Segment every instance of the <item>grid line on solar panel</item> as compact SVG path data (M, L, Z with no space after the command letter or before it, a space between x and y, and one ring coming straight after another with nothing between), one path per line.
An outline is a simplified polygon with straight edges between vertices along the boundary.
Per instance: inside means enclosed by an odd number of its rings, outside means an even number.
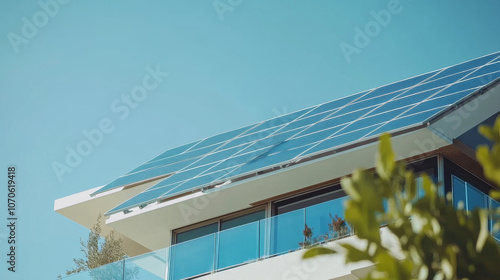
M401 92L397 92L395 93L387 93L383 94L380 96L373 97L366 100L376 99L385 96L389 95L389 97L393 97L393 95L397 95ZM426 77L430 79L432 79L432 73L436 73L438 72L433 72L431 73L424 77ZM422 82L426 80L425 79L421 79L418 81ZM357 100L361 99L362 96L360 96ZM366 118L359 118L362 119L368 119ZM351 101L351 103L354 103L354 101ZM393 112L393 110L389 111L392 112ZM345 107L347 104L343 106ZM374 116L376 116L375 113Z
M192 147L193 150L220 143L226 142L252 129L258 125L254 124L230 131L229 131L206 138L201 141L196 145Z
M371 137L385 129L392 130L419 124L449 105L496 78L497 66L488 62L500 60L500 52L445 68L401 81L332 101L300 111L296 117L265 136L266 138L274 134L289 130L293 133L298 132L289 139L270 147L270 150L242 164L251 173L253 165L260 168L273 163L270 155L283 155L278 160L290 160L285 155L289 155L291 150L303 149L310 150L329 139L334 139L343 141L328 140L340 145L359 140L355 138L373 128L375 129L361 137ZM342 110L355 109L359 105L375 101L379 103L369 107L369 111L344 126L333 123L334 128L322 127L318 124L330 119L336 114L342 115ZM398 108L393 107L383 111L377 109L392 102L406 98L404 94L421 98L418 102ZM263 127L274 127L269 120L260 123L253 127L253 130L258 130ZM301 135L308 129L316 124L321 130L305 135ZM219 172L213 166L197 175L208 172ZM185 184L195 182L191 180L186 180ZM236 140L231 138L225 145ZM303 119L302 126L296 122ZM465 87L473 88L469 90L464 90ZM404 101L417 100L408 98ZM258 142L254 140L250 146ZM446 90L453 86L452 90Z
M176 177L174 173L174 175L155 185L150 188L158 188L158 185L162 185L168 183L171 185L172 179ZM217 166L219 165L217 164L215 166L211 166L207 169L200 172L199 174L203 174L207 172L209 170L211 170ZM249 155L253 157L256 156L253 154L247 153L240 157L238 158L243 158L247 160L249 160L245 158L247 158ZM258 139L263 142L265 141L263 140L269 139L272 137L268 135L263 139ZM232 160L239 157L237 157L229 157L229 160ZM186 169L190 168L193 165L197 163L197 162L185 168ZM271 141L270 142L265 144L276 144ZM252 145L251 143L244 148L242 149L245 150L248 146ZM255 153L259 151L257 149L257 151L256 152L255 150L251 152ZM225 161L222 161L218 163L221 164ZM253 144L254 144L259 141L255 141ZM260 147L260 152L262 152L262 148L261 149ZM261 148L262 146L262 144L261 143ZM231 164L234 165L235 163ZM242 151L237 151L240 152Z
M240 165L252 159L269 150L272 147L262 147L261 149L254 151L233 156L220 161L214 164L207 168L201 169L196 169L198 170L197 174L193 176L193 178L199 175L209 172L213 172L218 169L225 169L230 168L234 166ZM179 181L179 176L183 181L185 177L181 177L183 172L179 172L159 182L149 189L155 189L164 186L171 185ZM176 177L174 177L178 174L181 174Z
M218 148L217 145L213 145L196 150L193 150L178 154L174 156L167 158L151 163L147 163L140 166L126 175L136 174L150 169L169 165L191 159L198 159L215 150Z
M393 92L402 90L413 87L417 84L436 74L439 70L435 70L430 72L413 77L400 81L399 81L386 85L376 88L370 92L371 93L366 95L363 97L370 98L371 95L375 95L375 97L379 95L379 91L382 91L387 93L391 93Z
M447 107L448 106L442 106L444 107L439 107L425 111L417 112L410 115L406 115L386 123L373 131L362 137L365 139L374 136L378 137L382 132L387 132L389 133L398 130L406 129L411 127L420 125L427 120L433 116Z
M184 182L178 185L174 188L169 189L158 198L160 199L164 199L184 193L200 189L201 188L208 187L216 183L213 182L218 182L218 179L234 170L239 167L233 167L235 168L230 168L222 170L212 173L196 177L190 180Z
M442 89L429 96L421 101L414 105L414 107L410 108L405 112L401 113L401 115L404 115L405 113L410 111L414 109L414 108L418 108L419 105L427 101L432 99L432 97L438 94L447 88L449 88L453 85L457 84L457 83L473 73L484 67L484 65L482 66L476 67L475 70L470 71L463 71L468 73L464 75L464 76L446 86ZM445 103L450 101L444 99L442 100L435 100L439 102L438 103L434 102L431 104L441 106L443 102ZM425 106L423 106L419 108L426 108L425 110L428 108ZM457 77L456 75L449 75L448 77L452 76ZM398 117L393 118L398 120ZM451 104L450 102L448 105Z
M200 140L191 143L174 148L168 150L164 152L150 160L147 162L150 162L165 158L165 157L169 157L183 152L187 150L198 143L202 141Z
M180 160L180 158L190 153L195 153L196 157L204 158L217 151L222 146L230 142L231 142L239 136L249 134L249 131L255 131L255 127L262 127L261 124L266 122L260 122L262 123L255 124L231 131L216 135L194 143L182 146L183 149L177 149L178 153L172 152L165 152L160 156L156 157L157 161L150 161L136 168L126 175L130 175L159 167L176 163L176 162L186 160L184 159ZM286 118L293 120L307 112L314 109L314 106L309 109L305 109L275 118L274 119L283 121L284 123ZM97 191L101 192L118 186L114 184L109 184ZM133 181L127 182L124 184L133 183ZM256 134L262 133L257 130ZM221 144L220 146L216 145Z
M325 140L318 143L296 157L299 158L308 155L327 150L332 149L339 147L343 145L347 142L356 142L364 136L367 132L375 129L381 126L383 124L379 123L365 127L354 130L341 134L336 135L325 139Z
M112 189L127 185L133 183L139 182L158 177L165 175L171 174L190 163L187 159L186 161L178 162L172 165L162 166L145 170L144 171L119 177L106 185L93 194L95 194Z
M418 103L422 103L428 100L433 98L433 96L434 96L445 90L462 82L467 81L465 78L466 78L470 75L484 67L484 63L483 65L475 68L475 70L474 70L462 77L446 86L445 87L443 90L439 91L438 91L432 95L421 101ZM475 82L475 79L473 82L473 79L469 79L469 83ZM415 107L416 107L420 104L416 104Z
M261 130L278 126L285 125L297 119L311 111L313 110L318 106L314 106L309 108L301 110L280 116L267 120L263 122L257 126L251 129L247 132L244 134L250 134L257 131L261 131Z
M430 83L434 83L431 85L436 85L436 81L442 80L441 82L445 79L448 81L452 81L451 76L455 79L459 77L462 78L470 73L459 75L449 75L440 79L435 79L433 82L433 78L440 74L444 70L438 71L430 72L434 74L427 75L425 79L421 80L416 84L411 87L406 88L406 90L398 91L396 96L392 95L391 94L392 98L381 103L369 112L355 120L351 122L337 131L333 134L315 144L317 146L327 139L331 138L338 134L342 135L341 131L353 125L367 115L391 101L403 95L408 92L410 92L414 89L419 87L419 86L427 84L427 88ZM395 115L391 120L398 118ZM344 108L348 108L351 106L347 106ZM411 108L406 109L411 111ZM385 125L382 122L381 126ZM386 121L390 123L390 120Z
M345 106L354 100L358 99L363 96L369 93L371 90L369 91L365 91L344 97L343 97L330 101L317 105L314 109L305 114L298 119L300 119L328 111L334 110L342 107Z
M218 179L227 180L235 177L236 176L242 176L247 174L256 172L259 170L272 164L284 163L288 163L292 160L299 154L310 147L312 145L305 145L307 146L297 147L296 148L279 152L276 152L260 157L259 160L253 160L243 165L237 169L226 175Z
M499 56L499 52L491 54L490 54L477 58L454 65L444 68L441 74L441 75L446 76L444 75L449 75L450 72L455 73L457 73L463 71L467 69L472 69L483 65L494 60L495 58Z

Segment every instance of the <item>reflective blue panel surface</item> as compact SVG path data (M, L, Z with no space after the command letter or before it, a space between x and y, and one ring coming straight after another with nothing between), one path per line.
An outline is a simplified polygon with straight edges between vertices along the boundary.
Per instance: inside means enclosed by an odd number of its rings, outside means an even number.
M277 131L277 130L281 128L282 127L272 127L274 128L269 128L261 131L253 132L252 134L244 135L246 136L236 138L227 143L222 146L222 148L226 149L244 144L248 144L255 141L265 138Z
M386 94L368 99L365 99L364 97L360 99L356 102L349 105L344 108L334 115L338 115L340 113L352 112L353 111L366 108L370 108L372 106L378 105L388 101L398 96L403 93L402 89L401 91L391 92L393 93Z
M331 129L337 127L344 126L348 123L353 121L361 117L372 109L373 107L369 108L366 108L355 111L347 111L341 115L336 115L328 119L319 122L309 128L304 130L295 137L305 135L327 129ZM348 108L350 107L346 107L346 109ZM317 139L320 140L322 139Z
M193 148L197 149L208 146L218 143L227 141L239 135L244 133L248 130L252 129L255 125L250 125L252 126L247 126L242 128L216 135L203 140L203 141Z
M328 102L318 106L317 108L306 114L301 118L303 118L316 114L328 111L335 109L338 109L359 98L369 92L370 91L366 91L359 93L355 94L335 100Z
M464 91L456 93L441 97L433 98L427 101L423 102L411 109L405 113L404 114L405 116L408 115L433 109L451 105L463 98L476 90L472 89L470 90Z
M170 157L181 153L184 152L200 142L202 141L197 141L189 144L188 144L175 148L168 150L161 154L151 160L150 161L150 162L154 161L168 157Z
M401 90L414 86L419 83L424 81L424 80L429 78L436 73L438 71L434 71L429 73L418 76L401 81L378 88L363 97L363 99L366 99L374 97L383 94Z
M309 109L306 109L291 113L271 119L263 122L255 127L251 129L246 133L244 134L250 134L255 132L264 130L270 128L287 124L291 122L311 110L313 109L311 108L307 108Z
M444 86L447 86L457 81L462 78L467 74L471 73L473 71L471 70L469 71L468 71L453 75L436 80L433 80L428 82L424 84L422 84L402 94L402 96L407 96L416 93L425 91Z
M221 144L197 149L194 147L190 150L180 154L175 155L171 157L162 159L157 161L151 162L146 163L131 171L136 173L143 170L175 163L183 161L190 159L196 158L198 159L207 154L217 149Z
M216 240L217 234L213 234L175 245L170 248L169 256L171 260L169 270L169 279L178 280L210 272L214 270L215 266L215 258Z
M280 130L280 132L294 130L298 128L306 128L306 126L310 126L332 114L333 111L329 111L321 113L312 116L295 121L290 123Z
M500 71L500 63L493 63L495 64L486 65L482 67L467 77L470 78L471 78L489 74L495 75L496 72Z
M422 124L447 108L500 77L500 52L440 70L428 73L367 91L362 92L259 123L221 134L165 152L154 160L138 167L128 176L121 177L103 188L108 189L143 180L151 176L170 174L185 168L203 167L189 173L181 172L167 179L162 184L151 187L151 192L138 195L149 202L156 187L162 189L169 193L179 194L183 191L188 192L200 187L219 182L213 180L223 180L244 174L249 174L279 164L288 162L296 157L354 143L366 139L374 137L385 131L393 132ZM216 178L222 172L227 169L228 173ZM213 173L212 178L203 174ZM140 199L133 200L136 206ZM497 63L490 62L498 59ZM124 205L132 205L128 202Z
M325 130L304 136L299 138L295 138L287 141L273 148L273 152L276 152L289 150L294 148L312 144L316 143L332 135L340 130L341 128L346 126L345 124L344 126L331 129Z
M187 180L196 176L216 165L218 163L212 163L207 165L179 172L163 180L155 185L156 186L151 187L151 189L155 189L162 186L170 185Z
M420 102L433 95L437 92L444 89L444 87L440 87L411 95L406 95L403 97L392 100L386 103L369 113L369 115L373 115L392 110L400 108L411 105L415 105L416 103Z
M378 127L377 125L373 126L366 127L355 131L346 130L346 133L337 135L327 139L321 142L312 148L306 151L303 155L311 154L329 149L336 147L345 145L359 140L364 136L372 131Z
M216 172L212 173L193 178L178 185L172 188L170 188L163 194L162 194L160 198L166 198L174 196L191 191L196 190L200 188L208 186L214 181L216 181L224 175L235 169L228 169L220 170Z
M428 111L414 114L415 115L408 116L405 114L399 118L391 121L383 125L366 135L366 138L378 135L384 132L388 132L396 130L410 126L421 124L428 119L434 115L442 110L444 108L437 108Z
M265 147L269 147L269 149L271 149L275 146L280 144L287 140L291 137L298 133L298 130L293 131L289 131L273 135L266 138L260 140L256 142L251 146L247 149L242 152L247 152L260 150Z
M210 163L214 163L223 160L232 156L243 150L250 145L248 144L245 144L238 146L227 149L214 152L198 160L188 167L191 168L198 166L202 166Z
M492 60L499 55L497 52L496 54L492 54L466 62L453 66L450 67L442 72L438 74L438 78L453 74L480 66Z
M394 118L395 118L408 109L407 107L403 107L382 113L365 117L361 119L360 119L346 127L343 131L349 131L361 129L372 125L378 124L389 121Z
M152 168L139 172L121 177L120 177L103 187L103 188L99 189L97 193L109 190L118 187L148 179L163 175L170 174L175 172L193 163L196 160L192 159L169 165Z
M245 164L239 168L223 177L230 177L248 173L254 171L277 164L286 162L291 160L311 146L309 145L299 148L280 152L264 156L259 157Z
M112 209L107 212L109 213L113 213L122 211L143 204L153 202L157 199L166 191L165 188L158 188L160 189L156 189L149 191L142 192L121 204Z

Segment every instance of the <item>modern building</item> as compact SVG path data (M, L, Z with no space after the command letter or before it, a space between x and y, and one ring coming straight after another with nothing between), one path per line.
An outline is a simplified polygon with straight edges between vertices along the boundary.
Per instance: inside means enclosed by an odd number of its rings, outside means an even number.
M334 246L338 241L357 243L348 226L340 229L333 226L332 221L343 217L345 195L340 186L339 180L359 167L373 168L379 134L391 132L393 147L400 159L405 159L416 173L428 173L435 181L444 182L445 192L452 192L455 203L462 200L468 209L476 207L498 207L486 194L494 187L484 177L474 154L475 146L488 141L477 133L477 125L484 123L492 124L500 110L500 51L469 61L390 84L213 136L169 150L106 185L56 200L55 211L90 229L101 212L106 218L102 225L104 235L113 229L123 238L130 258L92 271L70 276L69 280L100 279L97 275L104 273L107 279L328 279L357 279L370 269L371 263L345 265L340 254L305 261L301 259L304 242L324 242L326 246ZM390 235L383 235L390 244ZM312 230L308 235L306 227Z

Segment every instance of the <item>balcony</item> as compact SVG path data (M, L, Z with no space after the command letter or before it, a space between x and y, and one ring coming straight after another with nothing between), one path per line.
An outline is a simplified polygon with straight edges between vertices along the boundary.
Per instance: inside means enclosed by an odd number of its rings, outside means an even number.
M135 280L171 280L190 279L280 255L295 251L313 243L319 243L344 237L351 234L351 230L347 225L335 228L331 219L337 217L343 218L344 208L344 201L347 197L340 198L243 225L191 240L149 253L110 264L94 269L65 277L64 280ZM304 231L306 226L312 230L308 233Z

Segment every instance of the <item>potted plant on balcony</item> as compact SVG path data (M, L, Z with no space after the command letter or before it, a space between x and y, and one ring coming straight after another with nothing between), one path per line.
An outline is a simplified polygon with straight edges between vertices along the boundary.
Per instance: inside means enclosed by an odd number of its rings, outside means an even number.
M328 224L329 230L329 239L336 239L341 238L349 234L350 231L349 226L345 220L337 216L337 213L334 218L331 213L329 215L332 222Z

